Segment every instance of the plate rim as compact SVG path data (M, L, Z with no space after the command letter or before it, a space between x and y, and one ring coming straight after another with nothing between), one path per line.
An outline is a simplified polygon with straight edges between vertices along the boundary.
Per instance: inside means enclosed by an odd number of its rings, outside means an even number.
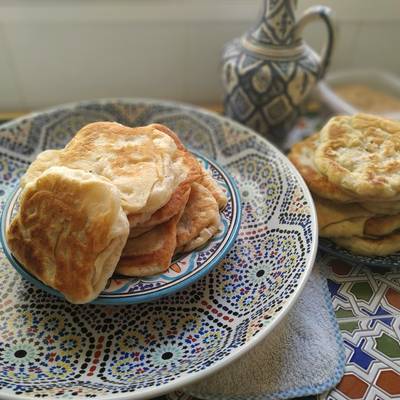
M159 299L173 294L196 282L207 274L220 263L233 246L236 240L240 230L242 211L241 198L239 190L234 180L224 167L217 162L196 151L190 150L195 156L202 159L210 164L225 176L231 186L233 199L236 203L236 215L230 234L225 245L211 262L206 267L175 285L146 294L145 293L134 297L130 296L122 297L99 297L86 304L101 305L125 306L131 304L138 304ZM6 239L6 232L7 218L11 203L22 189L17 185L10 190L10 191L1 213L0 223L1 227L0 234L0 243L5 254L8 260L21 276L26 280L42 290L65 301L65 297L60 292L44 283L28 271L14 256L9 248Z
M26 118L34 118L35 116L60 110L67 110L87 105L116 103L129 104L136 104L140 103L148 105L167 107L175 107L190 113L199 113L219 120L239 129L246 129L272 149L277 157L290 169L291 173L295 176L305 195L310 208L312 233L314 239L312 243L307 267L294 291L279 314L246 343L238 347L230 354L203 370L191 373L184 372L176 379L160 386L138 389L133 392L121 394L100 395L95 398L102 400L112 399L117 400L144 400L170 392L201 380L233 362L253 348L269 335L288 313L302 292L314 266L318 248L318 230L316 210L311 194L303 178L288 158L272 143L252 129L224 116L200 107L177 101L152 99L152 98L108 97L98 99L70 102L30 113L2 125L2 128L14 125ZM16 400L20 399L31 400L31 397L23 395L12 395L0 393L6 400Z

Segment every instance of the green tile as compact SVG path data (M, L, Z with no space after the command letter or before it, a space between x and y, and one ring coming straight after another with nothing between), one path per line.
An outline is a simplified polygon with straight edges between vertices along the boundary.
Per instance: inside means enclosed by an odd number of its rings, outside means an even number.
M358 321L353 321L349 322L343 322L339 323L339 327L341 331L346 331L350 333L352 333L356 330L359 329L359 325Z
M353 284L350 290L351 293L359 300L363 300L367 302L369 302L369 301L373 295L373 291L369 283L367 282L358 282Z
M376 348L382 353L391 358L399 358L400 356L400 346L399 342L390 336L385 333L384 333L378 338L376 338Z
M336 317L339 318L355 317L355 316L351 310L346 310L341 307L339 307L335 312Z

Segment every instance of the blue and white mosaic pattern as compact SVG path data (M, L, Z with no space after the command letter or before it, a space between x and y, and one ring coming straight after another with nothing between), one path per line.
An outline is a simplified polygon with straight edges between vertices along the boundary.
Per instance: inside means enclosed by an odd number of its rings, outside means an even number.
M65 106L23 118L0 127L1 176L0 185L0 200L4 200L6 194L35 155L47 147L61 147L82 125L95 120L114 120L130 126L159 122L165 123L177 132L187 145L219 163L234 177L241 191L243 212L240 233L232 249L213 271L190 286L172 295L149 303L122 306L86 305L72 305L37 288L22 278L0 251L0 394L57 398L78 396L85 397L129 395L132 400L174 389L196 377L198 373L211 372L236 357L267 334L287 311L301 290L313 264L316 248L316 224L310 196L297 172L275 148L246 128L214 114L173 103L127 100L105 100Z

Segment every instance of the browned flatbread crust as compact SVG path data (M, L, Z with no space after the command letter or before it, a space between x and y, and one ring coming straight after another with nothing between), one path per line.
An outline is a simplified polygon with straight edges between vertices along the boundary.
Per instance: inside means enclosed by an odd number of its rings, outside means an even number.
M190 196L177 228L177 248L176 252L188 252L203 245L220 230L220 216L217 202L208 189L195 181L191 188Z
M82 127L64 149L45 151L34 161L21 181L21 185L24 189L20 212L11 225L7 235L11 249L28 270L48 285L62 292L69 301L76 303L85 303L97 297L114 271L121 274L134 277L154 275L168 270L173 254L178 251L189 251L201 246L217 233L220 227L219 209L225 207L227 200L225 192L185 147L176 134L164 125L154 124L143 127L132 128L113 122L96 122ZM63 171L68 176L54 177L53 171Z
M295 144L288 155L288 157L298 170L304 179L311 191L320 197L339 202L355 202L356 200L353 195L343 190L338 186L330 182L317 168L313 160L315 151L319 143L319 133L314 133L313 135L300 142Z
M326 199L320 198L314 195L313 197L316 209L320 237L329 237L327 238L338 237L343 237L360 236L364 235L364 228L366 221L374 215L356 203L345 204L341 203L337 203Z
M151 129L156 129L166 134L171 137L174 141L177 147L182 153L185 159L185 163L188 168L186 179L183 181L186 183L191 183L198 180L202 176L203 172L202 171L201 166L196 158L192 153L188 151L179 138L178 135L166 126L161 124L151 124L147 127L153 128Z
M400 233L393 233L393 234L379 238L374 239L370 238L361 237L343 238L333 238L332 240L340 246L349 250L353 253L358 255L371 256L386 256L400 251Z
M202 169L203 173L201 177L197 182L209 190L217 202L219 209L222 210L226 205L228 200L226 195L222 188L210 174L210 173L203 168Z
M395 215L387 216L380 216L368 219L365 225L365 234L373 236L382 236L390 234L399 229L400 229L400 214Z
M167 204L152 214L148 220L142 221L143 214L135 215L128 215L128 220L131 227L129 237L131 238L139 236L150 230L157 225L159 225L171 219L175 215L181 212L187 202L190 191L190 185L187 183L181 183L178 187Z
M370 201L371 202L360 202L360 205L367 210L377 215L395 215L400 213L400 201L385 202L381 201L374 202Z
M44 173L32 184L27 185L21 195L19 212L7 231L7 240L12 253L25 268L44 283L60 291L71 303L86 303L96 298L106 285L114 270L128 236L129 226L126 216L121 207L119 193L113 185L91 174L62 167L53 167Z
M153 275L167 271L171 263L171 260L175 251L177 242L177 225L184 209L174 216L168 221L156 226L147 232L135 238L129 238L123 251L122 256L117 265L116 272L124 275L137 277ZM187 203L190 191L185 194Z
M196 179L201 173L197 160L181 145L177 145L177 139L159 129L161 125L151 125L133 128L112 122L96 122L87 125L80 129L63 150L49 154L41 155L32 163L21 182L25 184L32 181L50 166L57 165L86 171L107 178L120 190L122 205L126 214L145 214L147 219L155 212L167 203L178 186L185 181L189 183Z
M327 177L329 181L352 193L360 199L391 200L400 199L400 122L393 121L377 116L365 114L357 114L353 116L338 116L331 118L320 132L320 142L314 154L314 162L318 169Z
M140 236L128 240L122 256L118 263L116 270L117 273L132 277L149 276L164 272L169 268L176 245L176 227L178 220L178 216L175 216L168 221L156 227Z

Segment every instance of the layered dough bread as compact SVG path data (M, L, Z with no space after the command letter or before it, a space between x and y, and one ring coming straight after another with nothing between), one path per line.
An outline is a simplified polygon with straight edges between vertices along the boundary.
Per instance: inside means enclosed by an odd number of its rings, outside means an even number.
M113 122L98 122L89 124L82 128L62 150L49 150L43 153L31 164L21 182L23 188L27 182L32 181L50 166L58 165L90 172L108 179L117 187L121 194L122 207L127 215L140 213L149 216L167 203L180 183L187 181L192 181L200 176L201 172L194 157L183 147L179 148L172 137L158 129L160 125L149 125L144 127L132 128Z
M347 192L335 184L328 180L328 178L319 171L314 161L314 154L320 142L320 136L318 132L293 146L288 156L289 158L299 171L306 182L311 191L320 197L339 202L353 202L357 200L355 198L351 193Z
M171 218L149 228L147 221L143 227L131 228L131 233L116 269L118 273L129 276L146 276L160 273L167 270L174 254L189 252L206 244L220 229L221 221L219 209L225 207L227 201L226 194L215 189L213 193L201 183L203 179L199 179L191 184L189 188L179 196L179 203L183 203L178 212Z
M334 242L342 247L347 249L351 251L356 254L366 256L386 256L400 251L400 233L394 233L392 234L378 238L372 238L355 236L349 242L348 238L337 238L333 239Z
M20 181L22 189L19 212L13 220L7 232L7 240L13 254L27 270L47 285L63 293L66 299L74 303L86 303L96 298L105 287L109 279L115 271L120 274L137 277L158 274L166 271L169 267L174 254L192 250L205 244L220 228L220 211L226 204L227 198L223 190L185 147L174 132L160 124L152 124L144 127L130 128L114 122L97 122L84 126L62 150L47 150L39 154Z
M179 221L181 212L169 220L154 227L141 235L134 238L129 238L126 245L123 250L122 255L117 265L116 272L122 275L139 277L152 275L161 273L167 270L171 264L171 260L175 252L177 240L177 225Z
M131 227L129 237L132 238L139 236L157 226L166 222L172 218L181 210L186 206L187 201L191 189L191 185L185 182L185 183L180 184L167 203L154 213L142 219L142 214L130 215L127 217Z
M313 194L317 212L320 236L329 238L341 246L348 249L356 254L372 256L384 256L400 251L400 245L395 242L399 239L400 223L400 123L367 114L358 114L354 116L338 116L333 118L323 127L321 131L294 145L288 157L300 172Z
M107 281L113 273L127 240L129 232L128 220L121 206L120 192L108 181L89 172L63 167L51 167L40 175L37 179L26 185L20 200L20 212L12 222L7 233L8 244L13 254L27 270L46 284L58 290L65 295L66 299L74 303L86 303L96 298L106 285Z
M179 221L177 228L177 252L188 252L203 245L220 230L220 221L219 206L216 198L208 188L199 183L194 182L191 187L190 195L182 216Z
M329 238L358 236L363 235L365 223L373 214L366 210L356 203L350 204L341 204L339 205L333 201L318 197L314 195L314 201L316 209L320 236Z
M376 116L364 114L358 114L354 116L340 116L332 118L323 128L320 133L320 145L315 149L314 160L317 167L333 184L350 191L360 199L370 198L375 201L382 200L398 200L400 196L400 122L396 122Z

